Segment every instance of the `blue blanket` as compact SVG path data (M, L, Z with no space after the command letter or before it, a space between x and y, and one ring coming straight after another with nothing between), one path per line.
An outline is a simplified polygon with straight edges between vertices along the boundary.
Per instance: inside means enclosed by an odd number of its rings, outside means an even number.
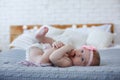
M89 66L85 67L75 66L64 68L50 66L46 67L38 67L32 66L28 67L20 64L18 63L22 61L25 59L25 51L23 50L18 49L14 49L12 50L5 51L1 53L0 54L0 80L120 80L120 50L118 49L113 49L109 50L99 51L100 52L101 60L101 65L99 66Z

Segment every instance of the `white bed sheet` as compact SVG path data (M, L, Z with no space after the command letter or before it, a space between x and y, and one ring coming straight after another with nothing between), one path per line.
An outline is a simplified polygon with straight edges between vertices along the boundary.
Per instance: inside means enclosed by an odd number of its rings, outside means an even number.
M97 50L111 50L116 49L120 49L120 45L114 45L113 46L106 48L102 48Z

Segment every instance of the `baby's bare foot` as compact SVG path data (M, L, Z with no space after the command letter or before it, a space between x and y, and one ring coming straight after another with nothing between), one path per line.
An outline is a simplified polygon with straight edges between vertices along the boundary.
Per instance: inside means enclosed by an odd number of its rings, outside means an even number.
M49 29L46 27L41 27L36 33L36 35L35 35L37 39L44 38Z

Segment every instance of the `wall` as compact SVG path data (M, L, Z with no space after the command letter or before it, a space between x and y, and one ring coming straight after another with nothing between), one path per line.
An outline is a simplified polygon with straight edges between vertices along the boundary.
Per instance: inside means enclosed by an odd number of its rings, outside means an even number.
M9 26L15 24L24 24L22 25L31 24L71 24L84 23L82 24L89 23L114 23L115 25L115 32L118 34L120 34L120 0L0 0L0 47L2 47L5 51L8 47L9 41ZM120 45L120 36L116 36L116 38L115 43L119 43Z

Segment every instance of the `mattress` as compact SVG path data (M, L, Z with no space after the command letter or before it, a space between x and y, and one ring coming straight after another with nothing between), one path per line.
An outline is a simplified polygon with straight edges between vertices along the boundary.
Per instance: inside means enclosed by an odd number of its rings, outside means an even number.
M20 49L10 49L12 50L5 51L1 53L0 54L0 80L120 80L120 49L115 49L103 50L99 50L101 59L101 63L100 66L86 66L88 67L78 66L67 67L65 68L49 66L45 67L25 66L18 63L24 60L25 60L25 51Z

